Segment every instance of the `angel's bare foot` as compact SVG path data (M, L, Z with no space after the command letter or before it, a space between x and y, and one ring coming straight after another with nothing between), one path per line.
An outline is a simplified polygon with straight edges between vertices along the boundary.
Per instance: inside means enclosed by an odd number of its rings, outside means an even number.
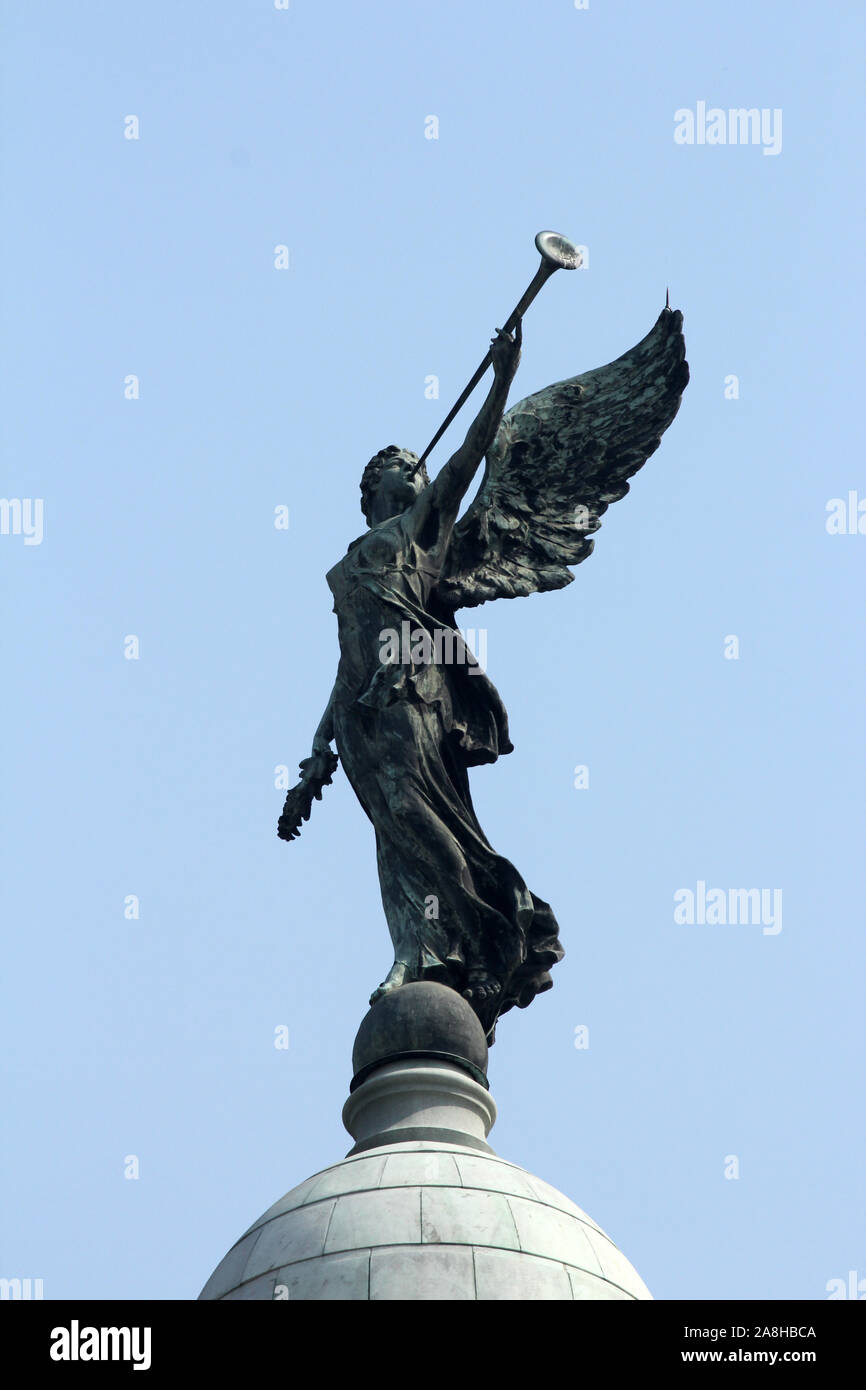
M371 996L369 1001L371 1005L384 997L407 982L409 971L408 965L402 962L395 961L386 978L378 987Z
M463 992L463 997L473 1002L478 1003L494 999L500 992L501 986L494 977L483 971L473 971L469 974L467 987Z

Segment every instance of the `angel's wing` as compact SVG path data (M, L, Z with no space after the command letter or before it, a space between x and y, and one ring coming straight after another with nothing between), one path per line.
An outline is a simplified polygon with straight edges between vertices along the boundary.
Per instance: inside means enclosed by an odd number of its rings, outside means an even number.
M665 308L646 338L614 362L551 386L519 402L506 413L486 460L485 477L472 505L453 530L447 566L437 587L439 600L449 609L474 606L498 597L515 597L563 587L575 578L566 566L578 564L593 551L591 538L609 504L623 497L629 490L628 480L659 446L662 435L676 415L688 378L681 312Z

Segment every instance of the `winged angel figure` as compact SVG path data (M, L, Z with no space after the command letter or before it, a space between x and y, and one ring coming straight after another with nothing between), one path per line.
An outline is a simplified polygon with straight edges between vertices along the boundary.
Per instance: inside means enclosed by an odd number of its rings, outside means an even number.
M575 578L569 569L590 555L602 514L629 491L629 480L653 453L677 412L688 377L680 312L665 308L647 337L614 362L550 386L503 412L520 356L521 325L492 339L493 384L464 441L431 483L417 455L392 444L369 461L361 481L361 506L369 528L327 574L338 622L341 654L335 684L297 787L289 792L278 829L281 838L293 839L340 761L375 832L381 893L395 960L370 1003L411 981L434 979L467 997L492 1041L498 1016L552 986L550 970L563 956L557 922L548 903L530 891L515 867L491 848L473 809L467 770L512 752L504 703L455 628L455 612L493 600L563 588ZM461 504L483 459L484 477L473 503L458 521Z

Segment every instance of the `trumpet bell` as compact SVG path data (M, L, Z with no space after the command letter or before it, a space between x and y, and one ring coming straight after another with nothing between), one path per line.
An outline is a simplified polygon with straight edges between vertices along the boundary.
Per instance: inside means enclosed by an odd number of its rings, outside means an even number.
M569 269L578 268L582 263L582 257L580 252L569 239L562 235L551 231L540 231L535 238L535 246L543 258L558 268Z

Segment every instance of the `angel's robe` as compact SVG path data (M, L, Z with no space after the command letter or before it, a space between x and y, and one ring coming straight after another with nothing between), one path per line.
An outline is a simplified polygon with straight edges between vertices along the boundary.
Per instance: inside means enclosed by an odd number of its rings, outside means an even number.
M440 567L415 533L413 508L375 527L358 541L327 575L339 624L341 656L333 700L334 734L342 765L376 833L378 867L383 903L397 961L405 963L412 979L435 979L462 991L473 976L495 978L501 994L477 1009L491 1041L497 1015L516 1005L523 1007L552 984L547 970L562 957L557 925L549 906L530 892L512 864L494 852L475 818L466 769L512 751L505 709L497 692L451 625L443 645L451 661L382 660L389 632L428 633L432 649L446 625L434 615Z
M327 576L340 626L341 659L337 679L336 701L350 704L357 700L373 709L386 709L400 699L414 699L438 705L444 731L455 737L461 761L467 766L495 762L499 755L512 752L506 711L497 691L456 628L437 619L427 608L439 571L429 563L429 556L412 536L405 516L397 516L360 540ZM406 631L412 647L441 654L435 659L407 657ZM388 658L389 634L396 634L399 653L395 659Z

